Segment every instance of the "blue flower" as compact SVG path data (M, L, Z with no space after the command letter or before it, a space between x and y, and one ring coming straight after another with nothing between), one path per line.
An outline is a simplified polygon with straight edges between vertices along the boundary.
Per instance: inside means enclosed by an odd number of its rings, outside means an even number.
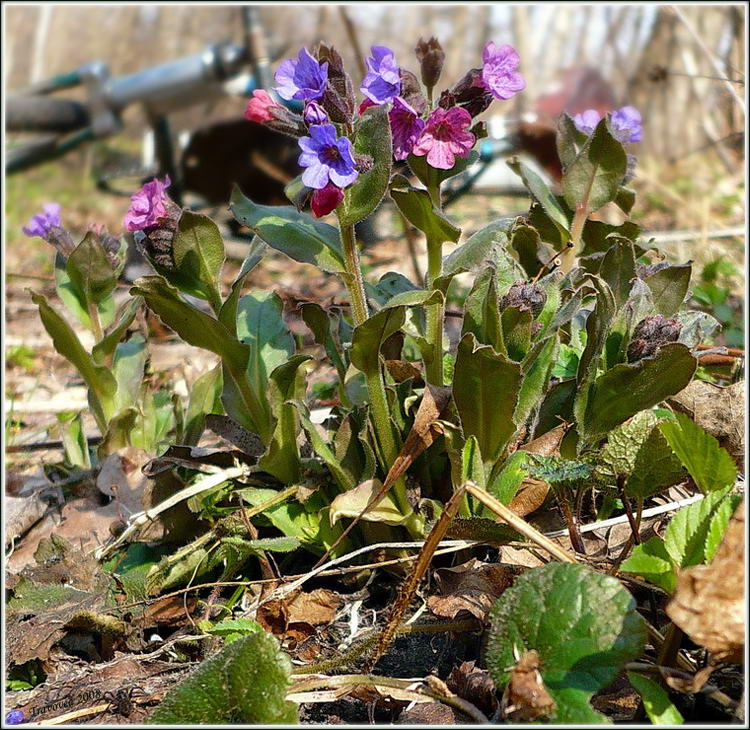
M331 124L315 125L310 128L310 136L300 138L299 143L302 152L298 161L301 166L306 168L302 175L302 181L307 187L317 190L325 188L329 181L338 187L343 188L353 183L358 178L358 173L355 168L352 145L347 137L336 138L336 128Z
M311 101L307 103L306 102L303 113L303 119L308 126L328 123L329 119L327 114L323 107L318 103L314 101Z
M287 59L281 63L275 74L275 80L278 85L275 90L282 99L289 100L300 100L309 101L319 99L324 95L328 80L328 63L319 64L317 60L303 47L299 52L297 60Z
M394 53L391 49L383 46L373 46L371 50L373 56L367 59L367 65L369 70L364 79L360 89L365 96L378 105L388 103L400 94L401 88L400 70L395 60Z
M46 240L52 228L57 227L61 227L61 221L60 214L61 206L56 203L47 203L43 205L43 212L37 214L32 217L27 226L22 228L23 233L30 237L37 236Z
M21 724L26 720L25 715L23 711L19 710L14 710L6 713L6 724L11 725Z
M642 140L643 132L641 124L642 119L640 113L635 107L629 106L625 106L613 112L611 118L611 126L615 137L622 143L634 143Z

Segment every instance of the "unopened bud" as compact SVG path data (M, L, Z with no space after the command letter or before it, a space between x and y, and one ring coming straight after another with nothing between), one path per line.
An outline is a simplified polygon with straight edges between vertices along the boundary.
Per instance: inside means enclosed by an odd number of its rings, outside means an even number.
M677 341L681 331L682 325L679 321L673 318L667 318L661 315L654 315L641 320L635 327L627 353L628 361L632 363L657 353L662 345Z
M470 70L453 88L442 93L439 100L439 106L446 109L456 106L462 107L468 111L472 117L476 117L487 109L491 104L494 98L492 94L486 87L482 79L482 69L476 68Z
M177 232L182 211L180 207L168 198L166 203L167 211L167 216L160 217L157 223L133 234L138 249L157 266L167 270L175 270L176 267L173 254L174 239Z
M436 38L432 37L427 41L420 39L415 49L417 58L420 63L420 69L422 82L428 90L433 88L437 83L440 77L444 63L445 58L445 54L440 44Z
M504 297L502 297L499 303L501 311L509 307L515 307L525 311L530 311L535 319L542 311L547 300L547 295L543 288L536 284L521 282L517 282L512 285Z
M355 154L354 157L355 164L355 168L360 174L365 173L372 169L374 162L373 158L369 155L363 154Z

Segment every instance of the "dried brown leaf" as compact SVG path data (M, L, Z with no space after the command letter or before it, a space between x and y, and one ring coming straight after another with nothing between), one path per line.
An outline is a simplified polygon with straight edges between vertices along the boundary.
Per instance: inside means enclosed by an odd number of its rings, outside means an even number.
M305 622L315 626L329 624L334 618L342 604L343 600L340 595L332 591L324 589L317 589L310 592L303 592L294 597L287 605L289 622Z

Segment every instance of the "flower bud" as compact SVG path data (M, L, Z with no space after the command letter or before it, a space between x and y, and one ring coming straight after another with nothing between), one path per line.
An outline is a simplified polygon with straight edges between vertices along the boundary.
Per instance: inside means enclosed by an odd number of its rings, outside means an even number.
M355 164L355 168L360 174L365 173L372 169L374 162L373 158L369 155L363 154L355 154L354 157Z
M418 79L412 72L405 69L400 69L401 89L400 98L405 102L421 117L427 109L427 101L423 95Z
M76 247L75 243L69 231L62 226L60 215L60 205L56 203L47 203L43 205L43 212L33 216L27 225L22 228L23 233L30 237L40 237L54 247L66 260Z
M487 109L491 104L494 98L492 93L485 86L482 76L482 69L476 68L471 70L450 90L442 92L439 101L439 106L447 109L456 105L462 107L468 111L472 117L476 117Z
M322 106L314 101L306 103L303 114L303 119L307 125L322 124L328 123L328 116Z
M500 300L499 305L501 311L509 307L516 307L523 311L531 312L534 319L541 313L547 300L547 295L543 288L537 284L522 282L517 282L512 285L508 291Z
M424 85L428 90L432 89L437 83L440 77L444 63L445 58L445 54L440 44L436 38L432 37L427 41L420 39L415 49L416 56L420 64L420 68L421 78Z
M319 102L333 122L347 124L351 122L354 113L355 105L354 88L350 78L344 68L343 61L339 53L331 46L321 43L315 53L320 64L328 62L328 83L324 93Z
M166 215L159 217L157 222L133 233L137 249L157 266L167 270L176 270L173 254L173 245L182 212L181 208L171 200L166 199Z
M311 208L315 217L319 218L327 215L337 208L342 201L344 196L343 191L332 183L329 182L325 187L312 193L311 202Z
M635 362L643 358L655 355L662 345L677 341L683 324L673 318L666 318L661 315L647 317L639 322L634 329L631 341L628 347L627 356L629 362Z

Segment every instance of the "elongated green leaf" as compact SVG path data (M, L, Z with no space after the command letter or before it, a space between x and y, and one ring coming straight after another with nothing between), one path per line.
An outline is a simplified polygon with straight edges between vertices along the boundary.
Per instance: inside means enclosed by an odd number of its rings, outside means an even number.
M547 392L552 370L557 358L558 346L558 337L555 335L548 338L544 343L539 353L528 366L528 370L524 376L513 420L520 425L525 423L535 409L540 406ZM521 368L527 368L525 361Z
M633 285L632 281L636 278L635 255L632 242L624 238L613 239L613 243L603 258L599 271L599 275L609 286L614 297L617 308L620 309L628 300Z
M110 295L116 286L117 276L99 237L93 232L89 232L71 254L67 262L66 269L71 281L78 291L82 293L85 301L97 305Z
M177 277L172 283L185 292L216 302L219 298L219 276L225 260L224 244L217 226L208 216L188 210L183 210L172 245L172 256L175 264ZM169 280L168 272L160 271L165 277Z
M676 413L676 419L663 422L660 426L661 431L680 460L693 478L696 484L705 494L734 485L737 477L737 467L729 453L719 445L717 439L696 424L685 414Z
M474 334L480 344L492 346L498 352L507 354L504 342L499 310L499 303L496 282L496 273L494 267L488 266L477 275L472 288L464 303L464 316L462 326L462 337L470 332Z
M203 432L205 424L205 416L212 413L221 414L220 398L222 390L222 369L220 364L195 379L190 390L190 396L185 421L185 426L183 442L186 445L197 445Z
M683 265L671 265L648 276L645 280L653 295L653 302L657 314L670 317L676 313L687 295L692 269L692 265L688 263Z
M115 407L117 411L135 404L138 399L143 379L145 367L148 355L145 341L142 335L136 333L126 342L120 343L115 350L112 366L112 371L117 382L117 391L115 401Z
M354 149L355 154L369 156L373 161L372 167L366 172L361 173L353 185L346 190L344 200L338 211L340 224L344 226L356 224L372 213L380 203L387 190L392 166L392 148L391 133L387 105L368 108L355 128Z
M456 359L453 384L453 394L465 437L476 436L485 464L494 464L510 440L516 428L513 418L521 386L522 378L520 365L497 353L490 346L480 346L472 332L461 338Z
M299 421L295 407L287 402L305 394L300 367L312 358L307 355L294 355L286 362L276 367L269 375L269 399L272 403L273 413L276 423L273 434L266 453L259 461L259 466L285 484L292 484L300 481L301 467L297 438L299 430Z
M396 176L390 186L390 195L405 218L413 225L425 234L429 243L457 242L461 232L433 203L427 190L413 187L404 176Z
M501 320L503 335L503 341L509 357L516 362L523 361L529 351L531 344L533 315L530 311L509 305L502 311Z
M625 483L625 491L627 495L639 498L645 499L658 493L673 485L678 484L685 479L685 470L659 429L655 426L637 452L633 468Z
M668 694L661 685L645 677L629 671L627 675L629 681L638 692L643 700L644 708L652 724L658 726L683 724L684 718L670 700Z
M568 166L563 176L562 185L565 200L571 209L575 210L580 203L588 213L596 211L608 202L614 200L623 181L627 170L626 154L622 145L611 135L606 118L600 121L594 132L585 144L574 161Z
M257 236L254 236L248 247L248 252L240 270L232 284L230 293L222 305L218 318L231 333L236 334L237 305L240 297L242 286L247 276L263 258L268 248L267 244Z
M451 276L466 271L474 271L489 263L498 264L506 253L510 232L515 222L515 218L504 218L493 222L474 234L450 254L443 259L443 276ZM523 273L518 278L523 278Z
M519 450L513 453L503 464L488 486L488 492L494 496L504 504L509 504L517 492L523 480L529 476L528 459L528 453ZM485 513L488 517L490 513L488 509Z
M586 140L586 135L577 129L573 120L568 114L562 113L558 120L556 140L556 145L559 159L564 169L570 166L576 158L580 149Z
M379 360L380 348L387 339L401 328L405 321L406 313L404 305L383 309L369 317L366 321L354 329L350 358L353 365L367 376L379 372L380 365Z
M532 196L542 207L552 221L563 231L570 231L570 222L567 214L541 177L536 172L516 158L513 158L506 163L521 179Z
M55 268L54 273L56 292L65 305L66 309L87 329L92 330L92 324L84 293L71 279L67 269L67 260L58 252L55 258ZM114 303L112 297L106 297L96 305L101 326L105 328L109 327L114 317Z
M663 347L653 356L631 364L619 364L595 380L583 420L584 432L587 438L594 439L602 436L640 411L651 407L686 387L695 373L696 361L685 346L678 343L672 343Z
M297 720L297 707L284 698L291 683L291 663L287 655L282 652L275 636L259 630L229 643L215 656L205 661L188 677L170 691L148 720L150 724L183 725L237 724L295 724Z
M646 628L632 597L616 578L600 574L584 566L558 563L530 570L517 578L513 586L505 591L492 607L490 633L487 649L487 662L490 675L498 688L503 688L509 681L511 668L517 664L516 657L532 650L538 653L539 669L544 685L557 706L547 719L563 724L602 722L605 718L590 707L589 700L595 692L611 683L628 662L639 657L645 647Z
M107 360L111 358L114 353L116 347L134 320L139 308L144 302L140 297L136 297L129 300L121 309L118 314L119 318L115 326L104 337L99 343L95 344L92 350L92 354L93 358L97 364L105 364Z
M272 248L280 251L296 261L315 265L328 273L341 273L346 271L338 230L332 226L315 220L307 215L287 206L267 206L255 204L241 193L235 185L230 202L230 209L237 220L249 228Z
M182 299L177 289L169 284L160 276L140 277L134 284L130 291L133 296L142 296L151 310L169 327L175 331L188 344L208 350L218 355L235 369L241 372L247 366L249 349L232 336L225 326L209 315L195 308Z
M103 429L107 419L112 415L117 384L113 375L108 369L95 363L94 359L86 352L76 334L64 318L49 304L44 296L31 290L32 301L39 307L40 317L45 329L52 339L55 350L69 361L77 370L96 399L92 403L99 425Z
M471 165L478 161L480 155L476 150L472 150L466 158L456 157L454 166L447 170L435 168L428 165L426 156L421 156L409 155L407 162L411 170L424 185L428 186L432 180L441 183L450 178L461 173Z

